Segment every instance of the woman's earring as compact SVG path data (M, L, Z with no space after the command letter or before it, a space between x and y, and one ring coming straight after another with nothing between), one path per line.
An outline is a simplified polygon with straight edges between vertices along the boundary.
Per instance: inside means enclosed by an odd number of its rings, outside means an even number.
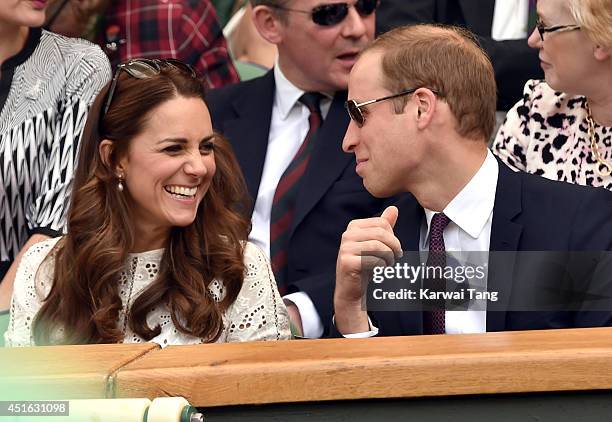
M119 192L123 192L124 188L123 183L123 175L119 175L118 178L119 179L117 187Z

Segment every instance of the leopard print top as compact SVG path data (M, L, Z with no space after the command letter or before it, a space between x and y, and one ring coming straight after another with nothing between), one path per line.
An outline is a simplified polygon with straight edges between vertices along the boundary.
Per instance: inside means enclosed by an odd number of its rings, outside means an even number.
M513 169L535 174L551 179L598 187L602 186L612 191L612 176L601 177L597 172L597 162L593 153L588 133L586 105L586 98L582 96L573 96L552 90L544 81L530 80L525 85L523 97L508 113L493 143L492 150L500 159ZM604 160L612 165L612 127L601 126L595 123L595 137Z

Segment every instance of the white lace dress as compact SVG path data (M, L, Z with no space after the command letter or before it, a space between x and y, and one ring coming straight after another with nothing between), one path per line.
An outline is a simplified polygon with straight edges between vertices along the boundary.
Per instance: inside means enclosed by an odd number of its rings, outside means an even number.
M277 289L268 260L260 249L251 243L246 243L244 258L246 273L243 285L234 303L230 305L223 317L224 329L217 342L233 342L290 339L290 334L288 314ZM4 337L7 347L34 346L31 326L35 316L49 292L52 284L54 259L42 261L52 250L59 238L55 238L35 244L25 254L18 269L11 306L9 327ZM137 343L146 341L132 331L125 323L126 310L130 308L135 298L154 281L157 276L163 249L140 253L130 254L120 281L120 294L123 304L118 327L125 327L125 343ZM151 310L147 318L150 328L160 324L162 333L150 340L163 346L203 343L202 339L181 333L174 326L168 308L164 305ZM215 280L209 285L209 290L216 301L220 301L225 295L223 282ZM53 337L59 339L62 334L60 329Z

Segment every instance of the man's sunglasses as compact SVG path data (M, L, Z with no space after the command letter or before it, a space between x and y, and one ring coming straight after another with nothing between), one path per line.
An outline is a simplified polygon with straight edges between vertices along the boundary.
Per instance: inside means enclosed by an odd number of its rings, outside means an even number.
M111 84L104 108L102 116L106 115L110 107L117 85L119 75L122 70L132 77L139 79L144 79L160 74L162 67L169 66L175 68L188 74L194 78L198 78L196 71L189 65L174 59L133 59L126 62L118 64L114 75Z
M360 103L354 100L349 100L345 102L345 107L348 113L350 118L361 128L365 122L365 118L361 109L362 107L387 100L414 93L418 88L414 88L403 91L399 93L372 100L367 101ZM435 95L440 96L440 95L437 91L431 90Z
M310 11L290 8L271 4L267 6L282 10L308 14L310 14L313 22L318 25L325 26L335 25L343 21L348 14L349 8L351 5L347 3L330 3L317 6ZM357 0L354 6L358 13L362 16L369 16L375 11L381 0Z

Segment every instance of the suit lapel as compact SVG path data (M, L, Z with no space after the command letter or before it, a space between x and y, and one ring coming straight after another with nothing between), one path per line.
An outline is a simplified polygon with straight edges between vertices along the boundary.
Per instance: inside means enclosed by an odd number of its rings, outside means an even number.
M419 247L421 226L424 216L424 211L412 194L404 194L395 205L399 208L399 213L398 220L394 228L394 233L399 240L404 251L419 252ZM403 333L422 334L423 330L423 313L419 311L407 311L403 312L393 312L397 316ZM418 265L418 263L411 262L412 265Z
M422 222L424 215L424 210L416 200L412 194L408 193L402 195L395 205L399 208L399 213L398 220L393 231L400 241L404 251L419 251L420 231Z
M470 30L478 35L490 37L494 13L494 9L495 1L491 0L459 0L459 3L462 9L466 25Z
M491 231L490 247L491 255L489 259L489 271L487 281L487 291L498 292L499 302L489 302L487 312L487 331L497 331L504 330L506 325L506 314L512 288L515 258L519 247L523 226L513 221L522 210L521 200L522 192L521 178L498 160L500 170L498 179Z
M344 107L344 103L346 99L346 92L340 92L335 95L323 124L312 141L316 143L310 157L309 163L300 185L300 193L297 199L294 218L292 224L292 233L310 211L338 178L350 161L354 159L352 154L342 152L342 143L349 119Z
M254 80L247 90L232 104L236 118L227 120L223 128L223 132L230 141L245 177L249 193L253 201L253 207L258 192L264 165L267 150L275 90L274 75L272 70L261 78Z

